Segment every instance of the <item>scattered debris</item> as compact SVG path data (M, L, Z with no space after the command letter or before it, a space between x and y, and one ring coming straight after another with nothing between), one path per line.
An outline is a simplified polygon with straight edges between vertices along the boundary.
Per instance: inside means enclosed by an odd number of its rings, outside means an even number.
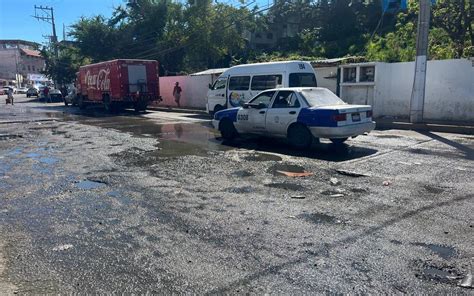
M473 283L473 278L472 271L469 271L467 275L461 280L460 280L458 285L461 287L468 288L474 288Z
M304 199L307 197L300 195L295 195L290 197L293 199Z
M392 184L392 182L388 180L384 180L386 181L383 181L383 186L388 186Z
M335 198L340 197L344 197L344 194L334 194L330 195L330 197L334 197Z
M355 172L346 170L338 169L334 170L339 174L352 177L369 177L369 175Z
M286 176L291 177L305 177L313 175L313 173L304 171L305 172L292 172L276 170L278 171L275 171Z
M73 248L73 245L71 244L67 244L63 245L57 246L53 248L53 251L63 251Z
M342 184L341 183L341 181L336 178L330 178L330 184L334 186Z

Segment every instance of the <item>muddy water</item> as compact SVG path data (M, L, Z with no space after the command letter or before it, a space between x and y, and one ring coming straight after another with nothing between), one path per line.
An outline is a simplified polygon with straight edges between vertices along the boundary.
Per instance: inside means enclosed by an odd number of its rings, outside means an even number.
M162 157L176 157L188 155L196 155L205 156L210 151L226 151L238 148L258 151L262 154L247 157L246 161L282 161L281 157L262 153L265 152L330 161L343 161L362 157L374 154L377 150L351 145L336 146L329 143L324 143L315 144L310 150L300 151L290 148L285 141L271 138L246 137L237 139L231 142L221 140L219 132L214 131L204 115L178 115L174 113L168 113L162 118L158 117L150 118L126 111L117 115L104 114L100 109L87 109L84 113L72 108L70 113L52 113L47 115L56 117L61 120L68 121L74 121L84 124L126 132L141 137L149 137L156 138L160 142L157 146L160 151L155 151L156 155Z

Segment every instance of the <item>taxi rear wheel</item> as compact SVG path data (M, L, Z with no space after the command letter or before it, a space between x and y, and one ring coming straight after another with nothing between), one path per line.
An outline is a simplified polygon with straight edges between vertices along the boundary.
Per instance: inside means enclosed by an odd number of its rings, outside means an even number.
M227 119L225 119L221 121L219 125L219 129L223 138L227 140L230 140L235 138L238 134L231 120Z
M296 124L289 127L287 138L291 146L298 149L303 149L308 148L311 146L312 142L312 135L311 133L306 126L300 124Z
M340 145L344 143L348 138L331 138L330 140L333 144L338 145Z

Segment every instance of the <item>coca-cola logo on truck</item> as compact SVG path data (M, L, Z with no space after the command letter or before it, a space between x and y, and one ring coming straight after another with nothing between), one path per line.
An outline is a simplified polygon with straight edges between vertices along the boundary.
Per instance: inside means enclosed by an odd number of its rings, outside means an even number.
M103 91L108 91L110 88L110 78L109 80L110 69L101 69L98 74L91 75L89 69L86 73L85 78L85 82L88 88L93 89L95 89Z

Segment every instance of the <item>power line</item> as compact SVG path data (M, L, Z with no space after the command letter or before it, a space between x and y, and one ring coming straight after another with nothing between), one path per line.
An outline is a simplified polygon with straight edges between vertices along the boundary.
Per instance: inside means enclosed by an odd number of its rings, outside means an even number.
M35 15L33 17L37 19L51 24L52 26L52 36L50 36L50 43L52 44L55 54L57 60L58 57L58 50L57 43L58 41L56 31L54 16L54 8L52 7L44 6L40 5L40 6L35 5L34 7L35 11ZM42 14L38 14L39 11Z

